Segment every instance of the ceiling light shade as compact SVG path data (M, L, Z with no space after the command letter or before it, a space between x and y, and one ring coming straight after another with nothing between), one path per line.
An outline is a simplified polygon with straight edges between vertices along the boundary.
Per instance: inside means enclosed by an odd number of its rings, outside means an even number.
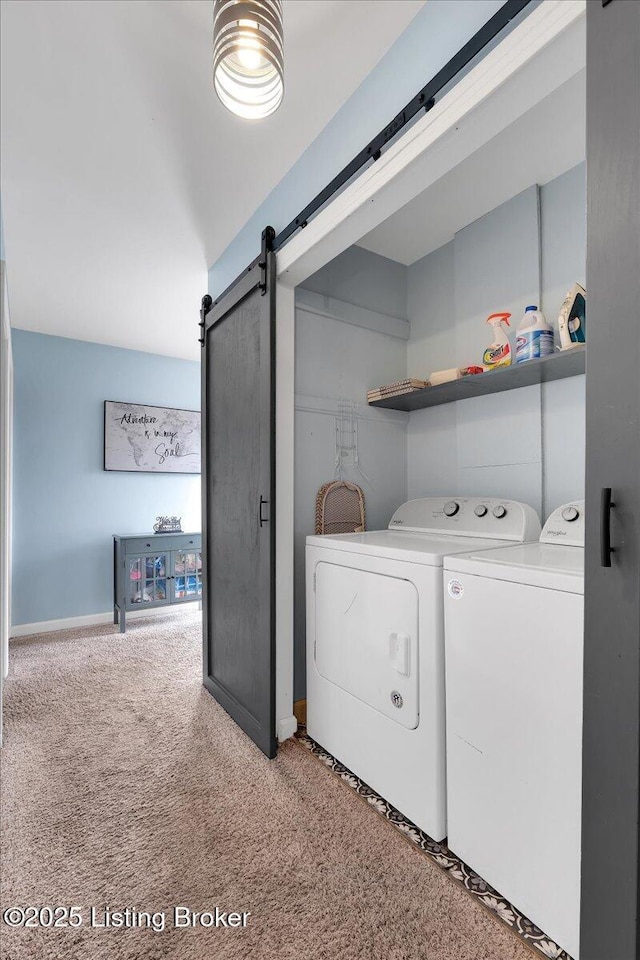
M219 99L233 113L246 119L259 119L269 116L277 109L282 99L284 90L283 25L282 0L214 0L213 65L214 86Z

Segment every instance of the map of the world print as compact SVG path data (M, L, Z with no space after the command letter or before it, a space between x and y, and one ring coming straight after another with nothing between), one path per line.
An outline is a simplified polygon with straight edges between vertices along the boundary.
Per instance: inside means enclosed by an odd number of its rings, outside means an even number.
M119 402L104 401L104 470L200 474L201 469L201 416L199 411L187 410Z

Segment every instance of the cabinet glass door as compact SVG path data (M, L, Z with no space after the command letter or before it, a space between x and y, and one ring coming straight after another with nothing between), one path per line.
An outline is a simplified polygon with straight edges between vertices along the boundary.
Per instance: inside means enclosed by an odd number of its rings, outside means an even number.
M128 558L128 605L142 605L167 601L168 575L167 571L169 556L165 554L150 554L133 558Z
M173 601L186 601L200 599L202 595L202 554L200 550L181 550L172 552L172 569Z

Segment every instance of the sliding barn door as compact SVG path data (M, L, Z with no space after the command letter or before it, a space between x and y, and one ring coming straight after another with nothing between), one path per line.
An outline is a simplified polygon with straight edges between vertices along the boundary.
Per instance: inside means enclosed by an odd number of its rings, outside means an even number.
M587 430L583 802L581 960L638 960L640 948L640 387L640 4L636 0L591 0L587 5L587 280L588 315L586 397Z
M202 309L203 537L204 561L203 594L203 685L268 757L275 756L275 426L275 254L269 251L270 228L265 232L261 257L214 303L205 296Z

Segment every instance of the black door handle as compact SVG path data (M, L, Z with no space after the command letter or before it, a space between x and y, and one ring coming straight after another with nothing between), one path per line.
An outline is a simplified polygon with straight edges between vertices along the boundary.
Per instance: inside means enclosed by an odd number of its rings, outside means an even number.
M261 494L259 504L259 524L261 528L264 523L268 523L268 517L263 516L263 507L268 505L269 501L265 500Z
M612 489L607 487L601 489L600 541L601 567L611 567L611 554L615 551L611 544L611 510L616 506L612 499Z

